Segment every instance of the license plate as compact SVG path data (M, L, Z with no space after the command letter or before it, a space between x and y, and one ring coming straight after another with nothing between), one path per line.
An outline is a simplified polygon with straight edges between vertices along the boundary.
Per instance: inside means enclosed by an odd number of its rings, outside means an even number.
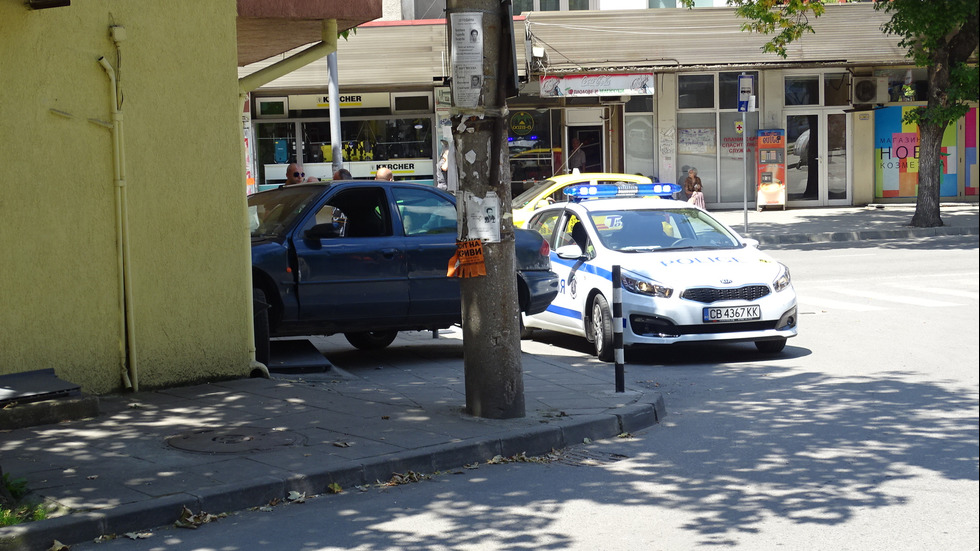
M732 322L757 320L761 318L761 308L758 306L732 306L728 307L709 307L703 308L703 323Z

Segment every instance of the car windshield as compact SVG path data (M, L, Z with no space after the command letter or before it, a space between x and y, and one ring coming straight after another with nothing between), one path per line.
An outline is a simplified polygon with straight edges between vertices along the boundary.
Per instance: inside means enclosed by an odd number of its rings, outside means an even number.
M323 186L305 185L303 186L283 187L251 195L248 199L249 225L251 237L279 237L292 226L296 217L300 215L313 199L321 193Z
M736 236L705 212L695 208L679 208L675 209L649 209L606 211L593 211L591 217L601 242L606 248L624 252L640 252L660 250L674 250L690 248L731 249L741 247L740 243Z
M541 181L519 195L515 197L512 201L513 208L520 208L525 206L542 192L554 184L554 180L548 180Z

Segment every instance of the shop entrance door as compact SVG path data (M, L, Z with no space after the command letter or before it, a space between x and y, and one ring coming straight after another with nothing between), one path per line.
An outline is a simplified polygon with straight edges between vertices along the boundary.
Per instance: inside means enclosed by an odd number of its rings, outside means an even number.
M847 115L838 110L832 110L787 113L785 120L786 136L786 168L787 202L789 206L829 206L850 204L850 190L848 172L849 129Z
M579 172L604 172L604 160L603 127L599 125L584 125L582 126L569 126L567 132L568 156L566 163L567 172L571 172L574 167L570 164L577 146L584 154L584 165Z

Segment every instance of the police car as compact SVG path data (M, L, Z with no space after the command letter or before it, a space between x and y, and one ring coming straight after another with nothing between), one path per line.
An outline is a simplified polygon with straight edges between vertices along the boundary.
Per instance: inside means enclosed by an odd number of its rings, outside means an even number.
M538 231L551 244L552 269L560 276L559 294L544 312L522 318L526 331L545 329L582 336L594 344L599 360L613 360L613 266L620 266L624 346L712 341L752 341L761 352L776 353L783 349L787 339L797 334L797 300L788 268L757 249L757 241L745 239L701 209L685 202L670 200L648 201L638 197L651 194L667 197L680 188L675 184L653 184L633 186L571 186L564 190L570 202L554 204L534 212L526 227Z

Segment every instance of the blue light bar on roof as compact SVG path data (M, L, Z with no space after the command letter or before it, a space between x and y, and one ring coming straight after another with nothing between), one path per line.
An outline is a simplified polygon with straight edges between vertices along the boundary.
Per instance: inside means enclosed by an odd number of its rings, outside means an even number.
M681 190L681 185L666 183L636 184L623 182L618 184L599 184L595 185L585 184L574 185L564 188L563 192L571 200L579 200L592 198L635 197L669 197Z

